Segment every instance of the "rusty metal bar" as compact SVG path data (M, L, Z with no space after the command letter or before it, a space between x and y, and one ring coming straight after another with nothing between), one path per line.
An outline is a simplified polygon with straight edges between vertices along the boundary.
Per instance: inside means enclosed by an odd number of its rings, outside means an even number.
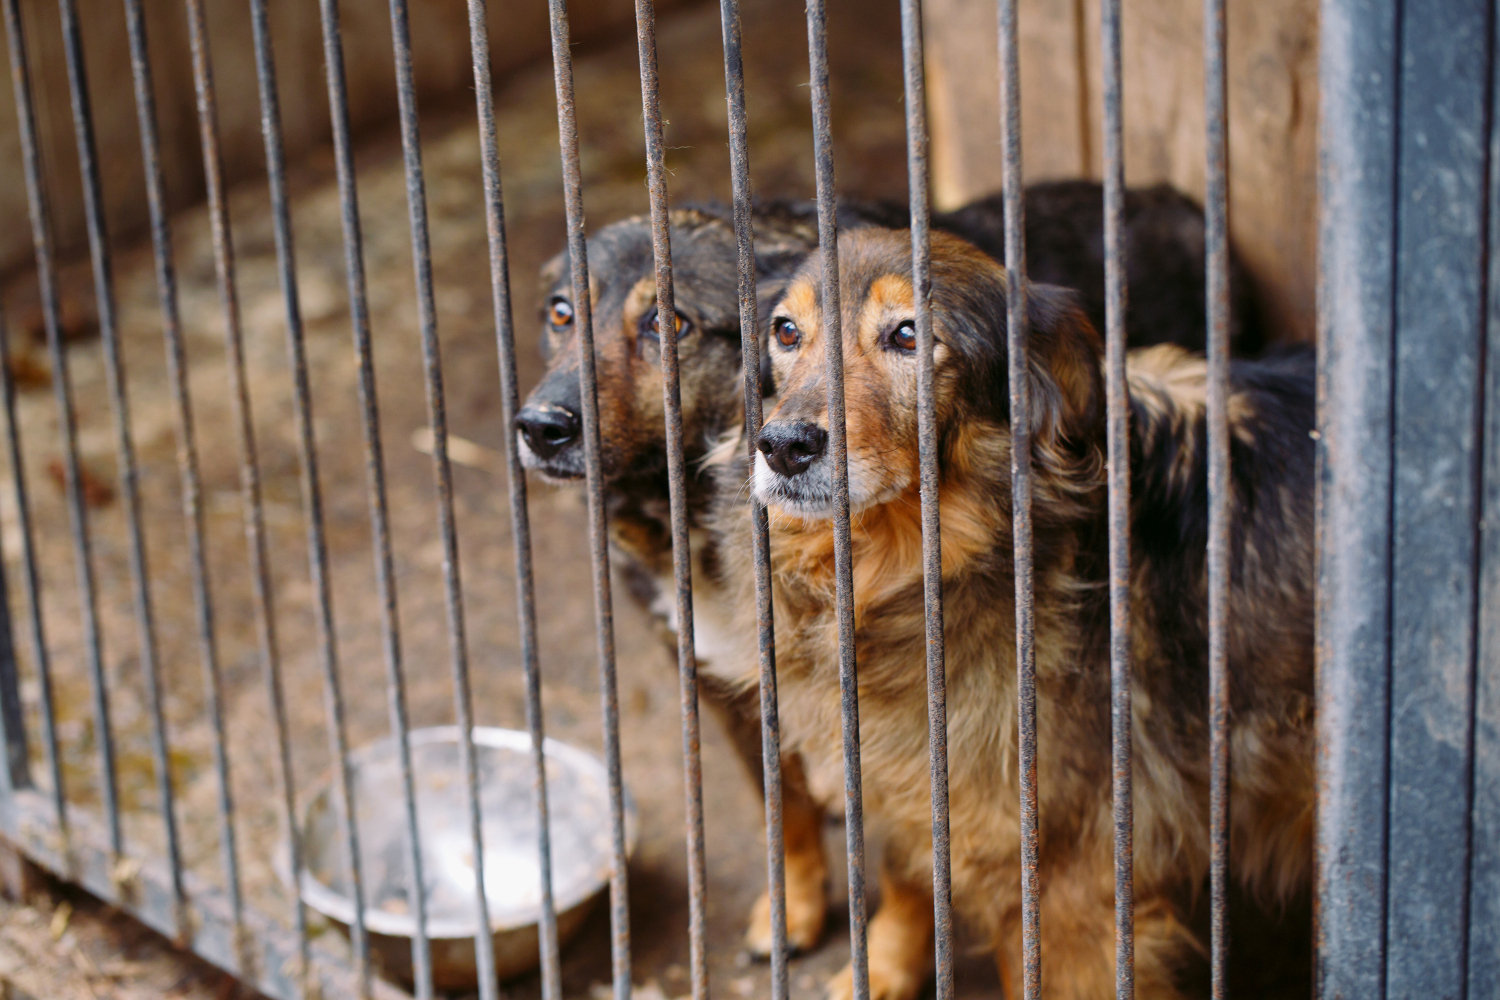
M513 432L506 435L507 476L515 566L521 656L526 682L526 719L531 736L538 829L538 847L541 906L539 941L543 1000L562 1000L562 991L557 923L552 877L550 825L545 762L535 592L526 480ZM508 256L487 29L486 0L469 0L470 33L485 192L485 205L502 406L502 427L512 429L519 399Z
M619 740L619 715L607 527L604 509L595 359L577 128L569 34L565 0L548 0L570 265L578 342L590 545L596 618L604 744L610 796L612 851L610 893L614 1000L631 1000L630 947L624 805Z
M20 687L19 664L15 647L9 583L3 565L3 552L0 552L0 741L4 758L0 771L0 809L12 809L11 798L16 790L30 788L32 784L24 712ZM0 325L5 321L0 314Z
M950 849L946 685L940 525L940 483L931 298L929 155L921 1L901 0L908 174L912 251L912 280L918 360L918 425L922 534L933 862L936 1000L953 1000L954 987Z
M118 858L123 850L114 749L103 660L88 518L83 496L72 388L60 323L50 215L19 7L14 0L7 0L5 5L14 93L41 303L61 432L66 491L79 586L84 645L91 684L100 767L99 788L106 815L110 851ZM60 781L55 787L60 825L67 825ZM56 741L49 732L49 747L56 761ZM33 603L33 615L40 617L39 604ZM60 764L54 762L54 774L60 777ZM53 717L49 709L47 714L49 731ZM32 587L33 597L39 595L39 587ZM42 648L39 620L38 647Z
M1211 990L1214 1000L1223 1000L1227 993L1227 960L1228 950L1227 895L1229 836L1229 764L1227 638L1229 602L1229 524L1230 508L1228 404L1229 382L1229 303L1227 111L1225 0L1204 0L1204 22L1206 137L1207 157L1205 203L1207 249L1208 386L1207 391L1209 526L1208 549L1208 647L1210 751Z
M1134 996L1134 929L1131 662L1130 621L1130 451L1125 322L1128 292L1124 208L1125 187L1122 107L1121 0L1101 0L1101 58L1103 89L1105 292L1108 530L1112 764L1112 807L1115 895L1115 963L1117 1000L1131 1000Z
M178 307L176 281L164 187L151 67L141 0L124 0L158 288L163 316L163 330L169 376L177 419L178 460L194 588L196 619L203 669L217 783L217 807L222 861L237 953L244 955L243 905L228 758L225 743L221 681L204 535L204 518L185 345ZM240 974L249 974L241 963Z
M765 505L752 496L750 503L759 658L759 700L761 716L763 780L767 835L767 864L772 940L770 959L771 1000L788 1000L787 944L781 760L768 521ZM763 416L751 193L743 71L742 32L739 0L720 0L725 69L734 224L736 236L746 445L750 467L754 464Z
M831 109L824 0L807 0L807 18L819 239L819 250L822 260L822 320L826 351L829 434L828 451L833 471L833 528L845 789L845 816L848 869L851 960L854 1000L869 1000L865 858L856 653L854 630L852 564L840 300L835 185L831 128Z
M1035 1000L1040 996L1040 976L1036 722L1031 437L1027 416L1030 412L1026 310L1024 215L1021 150L1017 0L999 0L998 17L1004 216L1004 262L1007 275L1007 344L1011 424L1011 451L1018 716L1018 752L1020 796L1021 873L1024 999Z
M60 0L59 8L95 287L96 305L106 368L106 379L114 414L121 497L130 541L131 572L138 633L140 664L145 687L153 763L157 781L158 808L162 821L176 909L175 920L179 935L187 925L187 902L182 880L182 863L163 711L154 615L138 488L138 469L133 445L124 365L115 310L111 255L108 239L81 29L75 0Z
M43 742L51 788L51 820L59 838L60 855L70 857L70 829L66 809L66 798L57 739L51 672L43 620L41 587L35 552L16 404L7 326L4 315L0 315L0 403L6 412L6 438L21 551L23 575L28 604L28 623L34 661L37 671ZM15 0L6 0L5 11L13 45L20 38ZM14 781L10 789L14 792L19 786Z
M202 0L186 0L189 34L217 286L224 322L226 361L231 390L231 401L240 444L240 473L243 511L262 669L274 724L281 791L280 817L288 848L293 885L300 885L303 859L296 830L295 791L287 718L281 676L256 446L244 354L234 255L220 150L215 88ZM298 961L304 969L308 963L307 918L298 892L293 898L293 925L298 945Z
M358 385L370 506L372 545L380 607L389 714L399 753L406 832L408 899L412 902L415 930L412 944L414 979L418 998L425 1000L433 995L425 897L408 720L388 504L357 191L350 127L349 104L337 0L319 0L334 156L340 200L340 212L352 335L359 373ZM356 941L363 942L363 888L355 850L350 850L351 870L356 899ZM369 983L367 952L361 944L358 951L362 982Z
M433 463L437 502L438 527L443 549L444 589L459 746L469 812L472 859L475 868L476 964L481 1000L496 1000L498 992L484 876L484 854L477 768L473 744L473 715L450 460L447 451L448 434L421 155L407 0L391 0L390 9L404 166L428 410L433 434Z
M655 10L653 0L636 0L636 17L657 301L657 310L664 397L669 503L677 613L677 635L684 766L685 830L689 893L689 977L693 1000L708 1000L708 979L704 924L706 873L697 666L694 639L691 564L678 360L677 323L673 293L668 195L664 159L664 127L659 101Z

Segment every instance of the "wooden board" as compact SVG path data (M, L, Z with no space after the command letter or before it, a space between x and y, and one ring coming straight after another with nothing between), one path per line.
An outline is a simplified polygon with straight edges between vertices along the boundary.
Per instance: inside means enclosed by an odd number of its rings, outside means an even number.
M1276 338L1313 339L1316 256L1317 3L1313 0L1266 0L1228 5L1231 224L1236 244L1264 292ZM1131 186L1166 181L1201 199L1205 180L1202 19L1200 0L1122 0L1125 171ZM1020 0L1020 24L1023 170L1027 181L1102 174L1098 0ZM987 0L929 0L926 25L935 199L948 208L999 188L1001 182L995 5Z
M77 0L83 33L108 220L114 236L140 230L146 220L142 164L121 0ZM51 0L22 0L22 12L50 192L55 239L62 254L85 249L83 208L57 4ZM184 0L144 0L168 198L175 208L202 198L203 180ZM205 0L226 178L231 183L262 174L264 163L248 6L243 0ZM308 2L269 4L287 156L293 161L330 135L318 3ZM396 101L387 0L347 0L340 4L352 125L357 132L396 117ZM419 93L428 99L455 98L473 87L466 5L418 1L410 8L414 67ZM13 98L8 71L0 83L0 174L17 182L0 186L0 274L34 267ZM496 0L488 5L493 68L497 76L548 55L551 46L545 3ZM633 31L634 8L630 0L577 0L569 4L574 41ZM657 0L660 11L675 5L672 0Z

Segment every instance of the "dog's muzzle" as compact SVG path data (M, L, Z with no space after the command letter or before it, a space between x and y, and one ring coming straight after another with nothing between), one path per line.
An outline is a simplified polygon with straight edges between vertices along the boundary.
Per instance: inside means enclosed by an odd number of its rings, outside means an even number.
M764 426L757 442L759 451L764 455L766 463L778 474L790 478L802 474L826 451L828 432L815 424L799 420L799 422L773 422Z
M581 474L581 468L575 469L578 464L570 453L581 440L581 417L575 410L558 404L542 402L527 404L515 417L515 429L521 443L523 464L527 467L561 478L571 478Z

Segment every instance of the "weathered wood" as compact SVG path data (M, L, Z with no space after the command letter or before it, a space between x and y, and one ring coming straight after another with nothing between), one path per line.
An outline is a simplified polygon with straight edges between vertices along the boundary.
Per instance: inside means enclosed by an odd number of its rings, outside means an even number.
M144 225L146 204L121 0L77 0L84 38L107 215L112 233L121 236ZM25 0L22 5L58 249L64 254L84 248L83 207L56 0ZM202 199L204 186L183 0L144 0L147 30L152 53L166 187L173 208ZM207 0L207 24L217 86L219 121L226 179L230 183L261 175L264 165L248 8L242 0ZM286 153L293 160L329 137L329 123L317 3L271 3L269 13L276 52ZM341 10L352 127L358 132L395 117L396 106L387 0L344 0ZM413 17L414 72L421 97L454 96L473 86L466 5L433 2ZM545 5L523 0L494 0L488 5L493 69L496 77L546 55L551 45ZM33 266L24 188L19 183L0 186L0 274ZM574 0L569 6L575 41L630 29L635 14L632 0ZM0 86L0 176L19 176L19 144L8 67ZM657 0L659 9L672 6L676 0Z
M1231 226L1236 245L1263 288L1275 336L1313 338L1316 241L1317 0L1264 0L1230 6L1228 11ZM1124 0L1122 14L1125 164L1128 185L1167 181L1201 199L1205 183L1201 0ZM1023 166L1028 180L1102 175L1098 0L1020 0ZM929 0L927 37L935 199L946 208L999 188L997 55L994 40L994 4L983 0Z

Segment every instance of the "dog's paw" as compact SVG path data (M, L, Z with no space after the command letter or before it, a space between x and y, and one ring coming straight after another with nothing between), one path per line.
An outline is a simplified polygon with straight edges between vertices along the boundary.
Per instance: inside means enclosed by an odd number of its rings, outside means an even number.
M786 901L787 943L789 952L796 953L811 951L819 943L825 926L827 909L826 889L821 878L814 884L788 879ZM752 910L745 939L746 949L757 958L769 957L772 950L771 908L769 893L763 893L757 900Z
M869 1000L913 1000L918 996L925 981L925 976L879 962L872 952L869 967ZM853 1000L854 994L852 965L846 965L828 984L826 992L827 1000Z

